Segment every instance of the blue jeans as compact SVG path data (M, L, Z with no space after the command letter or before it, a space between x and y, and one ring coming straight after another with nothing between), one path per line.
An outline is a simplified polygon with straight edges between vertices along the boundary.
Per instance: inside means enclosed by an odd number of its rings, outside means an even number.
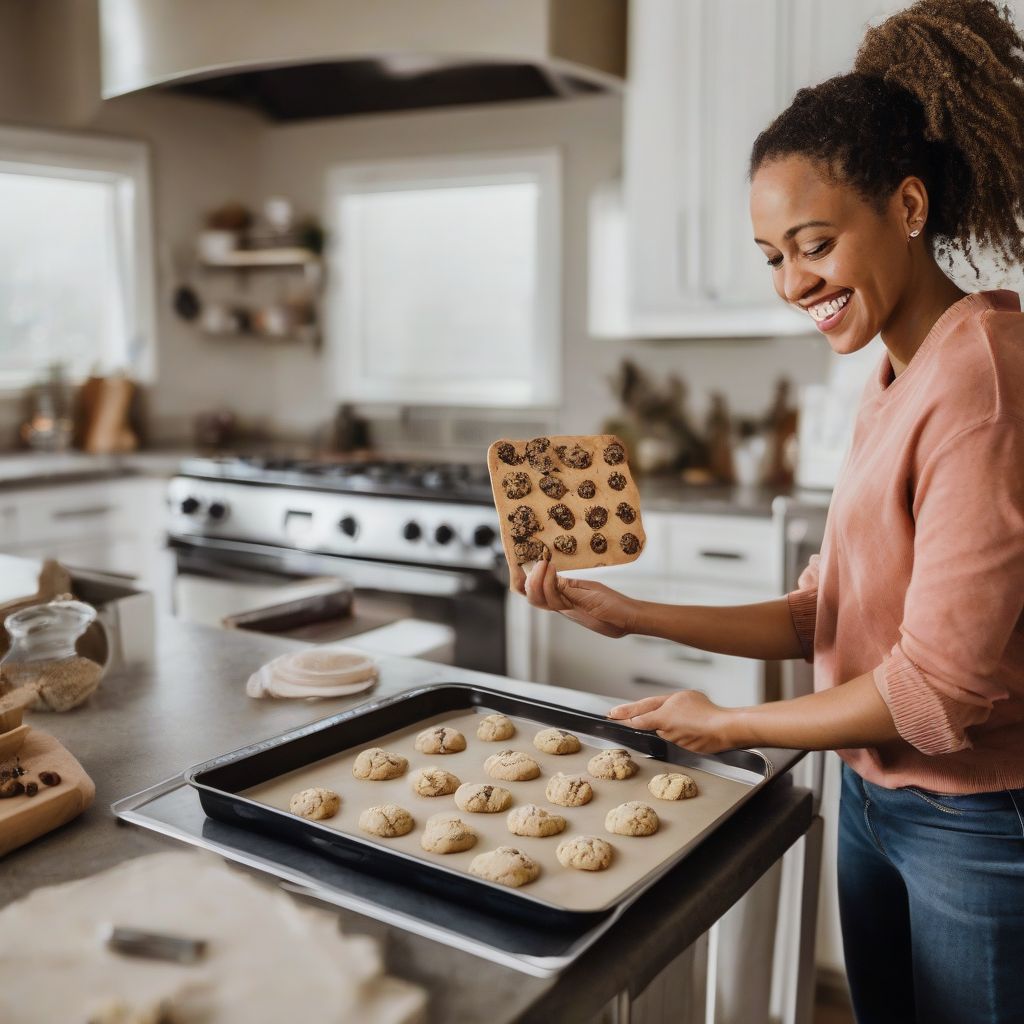
M944 796L913 787L890 790L865 781L844 764L839 828L838 861L839 898L846 967L858 1024L1022 1024L1024 1020L1024 789L997 791L966 796Z

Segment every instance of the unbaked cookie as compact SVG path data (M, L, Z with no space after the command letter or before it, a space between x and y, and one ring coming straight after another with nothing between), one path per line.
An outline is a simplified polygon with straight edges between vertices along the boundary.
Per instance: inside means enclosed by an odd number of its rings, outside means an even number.
M478 837L474 829L464 822L456 815L449 813L441 813L428 818L421 841L422 848L429 852L444 854L462 852L471 848L476 844Z
M294 814L313 820L323 820L334 816L340 808L340 795L333 790L322 788L308 788L293 795L289 802L289 810Z
M606 869L611 864L612 854L612 845L598 837L581 835L568 838L560 842L556 850L556 856L560 864L564 867L587 871L597 871Z
M610 810L605 817L605 830L615 834L627 836L647 836L657 832L659 825L658 815L650 806L638 801L628 801Z
M537 733L534 738L534 746L539 750L546 753L560 755L570 754L578 752L581 748L580 740L571 733L555 728L547 728Z
M590 802L593 797L593 789L589 781L581 775L568 775L559 772L551 777L546 785L545 796L550 802L568 807L582 806Z
M631 758L628 751L622 748L605 749L592 757L588 763L588 772L596 778L622 780L632 777L639 770L639 766Z
M412 788L418 795L426 797L435 797L453 794L461 784L457 776L443 769L433 766L427 766L415 773L411 780Z
M432 754L447 754L465 751L467 743L464 735L458 730L451 727L440 726L427 729L419 733L415 742L415 749L421 753Z
M394 804L385 804L368 808L360 814L358 823L360 828L370 834L384 838L393 838L407 834L414 828L414 820L408 811Z
M509 812L507 819L507 827L514 835L534 837L546 837L562 832L566 825L566 819L559 815L550 813L545 809L535 804L527 804L516 808Z
M476 856L471 863L469 869L470 873L479 877L511 887L519 887L536 879L540 872L539 865L528 856L516 848L501 846L493 850Z
M476 733L478 738L487 742L507 740L515 734L516 730L512 721L503 714L494 713L482 717L477 727Z
M386 751L379 747L374 747L360 752L355 759L352 768L353 775L359 779L379 781L394 779L404 774L408 767L408 761L404 756Z
M649 791L659 799L671 801L691 798L697 796L698 790L696 783L690 776L680 773L663 773L654 776L648 784Z
M520 751L505 749L487 758L484 765L485 770L490 777L508 781L525 781L537 778L540 774L540 765L527 754Z
M475 813L496 813L506 810L512 803L512 793L506 789L488 784L474 784L461 785L455 793L454 798L457 807L464 812Z

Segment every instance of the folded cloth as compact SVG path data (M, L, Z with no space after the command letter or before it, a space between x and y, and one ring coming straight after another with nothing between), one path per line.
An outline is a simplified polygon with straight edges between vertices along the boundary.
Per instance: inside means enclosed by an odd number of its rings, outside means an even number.
M371 688L377 682L378 672L375 661L361 650L333 647L316 647L282 655L267 663L249 677L245 688L250 697L317 698L348 695Z

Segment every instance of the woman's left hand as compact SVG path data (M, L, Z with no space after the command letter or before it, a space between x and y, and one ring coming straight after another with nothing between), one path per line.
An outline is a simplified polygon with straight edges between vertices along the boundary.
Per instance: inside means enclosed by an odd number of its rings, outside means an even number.
M633 728L654 731L660 737L694 752L715 753L740 746L733 737L736 714L734 710L716 705L702 693L697 691L680 691L669 694L647 697L637 702L615 706L609 710L608 717L623 722Z

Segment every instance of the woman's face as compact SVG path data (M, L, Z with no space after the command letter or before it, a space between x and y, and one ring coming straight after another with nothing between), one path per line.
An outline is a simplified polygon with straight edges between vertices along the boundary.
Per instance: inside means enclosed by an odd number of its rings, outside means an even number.
M892 315L906 287L911 269L906 230L898 201L882 216L852 188L831 181L807 158L792 156L765 163L756 173L751 183L750 206L755 240L766 256L777 295L809 316L837 354L859 350L879 334Z

